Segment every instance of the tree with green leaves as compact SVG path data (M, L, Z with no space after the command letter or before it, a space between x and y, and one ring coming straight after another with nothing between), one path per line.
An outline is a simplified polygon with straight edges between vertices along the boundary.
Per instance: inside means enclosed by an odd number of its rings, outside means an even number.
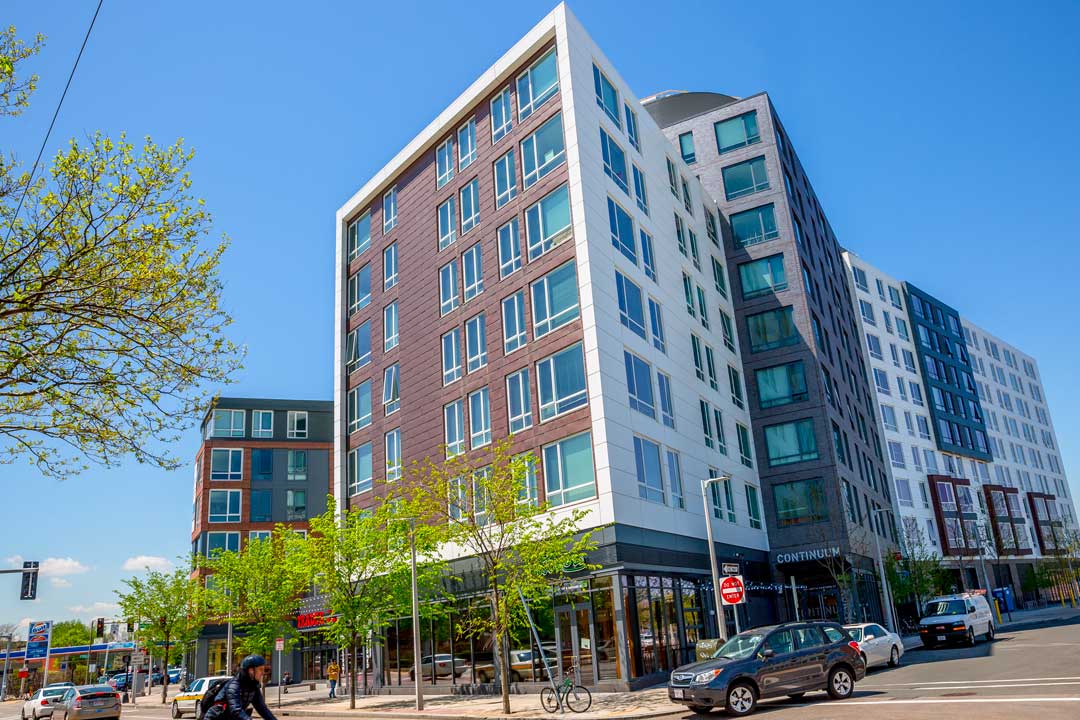
M910 600L914 602L920 613L926 600L933 596L947 592L951 583L951 578L943 566L941 555L928 546L925 536L914 518L904 518L902 533L902 553L899 561L893 555L886 558L886 570L890 586L896 599L902 602Z
M26 459L45 476L62 477L81 472L90 461L110 467L124 457L171 470L182 464L168 449L208 406L212 389L221 386L240 367L243 352L224 335L231 319L220 305L219 264L228 242L211 239L212 217L193 193L188 168L195 154L180 141L159 146L147 138L138 147L123 134L115 140L99 132L69 143L41 173L0 160L0 338L0 463ZM41 49L42 37L26 46L11 27L0 34L0 115L17 115L27 106L37 78L24 72L24 63Z
M414 534L418 561L418 585L421 601L426 608L440 593L445 566L436 556L442 535L441 528L418 523L413 518L405 517L402 503L385 502L371 510L349 509L339 514L331 496L325 513L311 519L304 553L296 557L311 571L311 579L321 594L334 620L323 632L339 646L349 648L352 660L349 664L349 708L355 708L356 693L357 651L364 638L376 636L395 619L409 614L411 605L411 560L410 535Z
M411 466L406 483L401 486L402 496L408 499L406 512L435 527L445 528L447 543L476 558L487 583L491 613L471 613L462 619L463 631L474 636L488 634L496 640L503 713L510 714L508 640L511 631L528 624L521 596L529 603L549 601L553 583L566 579L566 568L586 567L586 554L595 547L591 531L582 532L579 527L587 513L581 509L552 512L549 504L537 502L535 458L531 453L513 454L511 437L475 452L450 456L444 462L428 458Z
M122 581L127 589L117 591L119 604L123 615L139 623L139 633L145 643L162 648L165 660L163 664L166 669L171 652L178 647L184 647L196 639L206 619L206 605L201 583L187 571L189 563L168 572L149 570L142 576L133 577ZM166 703L167 683L162 683L161 703Z

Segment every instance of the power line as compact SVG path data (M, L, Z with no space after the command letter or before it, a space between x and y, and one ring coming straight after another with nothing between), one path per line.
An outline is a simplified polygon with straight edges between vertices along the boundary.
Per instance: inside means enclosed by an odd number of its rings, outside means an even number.
M15 223L23 205L46 146L50 137L67 93L90 36L104 0L98 0L98 3L64 88L53 115L46 134L40 147L34 164L6 233L5 242L10 238Z

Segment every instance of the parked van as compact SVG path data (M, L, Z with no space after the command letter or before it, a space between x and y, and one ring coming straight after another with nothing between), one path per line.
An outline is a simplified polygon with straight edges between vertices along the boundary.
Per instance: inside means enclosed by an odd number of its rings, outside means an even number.
M975 645L977 636L984 635L987 641L992 641L996 635L991 609L984 595L972 593L962 593L932 598L926 603L920 624L919 633L924 647L932 647L952 642L963 642L971 646Z

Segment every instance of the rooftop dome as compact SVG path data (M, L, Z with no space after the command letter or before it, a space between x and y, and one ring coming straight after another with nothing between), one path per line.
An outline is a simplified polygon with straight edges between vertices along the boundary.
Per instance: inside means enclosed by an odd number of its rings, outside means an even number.
M643 99L641 103L661 128L668 127L693 117L738 101L739 98L717 93L707 92L664 91Z

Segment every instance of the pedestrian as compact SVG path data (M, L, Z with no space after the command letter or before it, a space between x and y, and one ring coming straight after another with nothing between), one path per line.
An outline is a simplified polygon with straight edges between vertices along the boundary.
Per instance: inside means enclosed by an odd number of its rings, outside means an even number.
M336 698L336 687L340 673L340 669L336 662L332 660L327 669L327 675L329 682L329 698Z
M212 705L203 716L203 720L252 720L251 709L254 708L263 720L277 720L271 711L267 708L261 690L261 683L268 668L265 659L259 655L250 655L242 660L239 671L218 690Z

